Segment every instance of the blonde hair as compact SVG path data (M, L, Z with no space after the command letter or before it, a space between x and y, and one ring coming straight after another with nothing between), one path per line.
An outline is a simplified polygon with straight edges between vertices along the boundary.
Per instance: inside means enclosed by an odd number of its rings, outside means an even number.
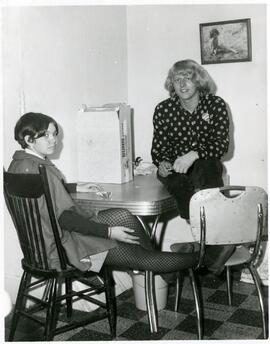
M205 69L195 61L187 59L188 60L182 60L175 63L171 68L168 73L165 83L165 89L169 91L170 96L174 96L175 92L173 82L174 76L181 71L190 70L192 71L192 80L196 85L199 91L203 91L207 93L211 93L214 94L216 90L216 86L213 80Z

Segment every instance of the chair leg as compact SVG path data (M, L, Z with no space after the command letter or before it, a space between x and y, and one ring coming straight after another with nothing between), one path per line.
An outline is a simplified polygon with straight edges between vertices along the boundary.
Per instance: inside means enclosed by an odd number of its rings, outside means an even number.
M266 328L265 310L263 301L263 297L261 285L261 281L258 273L256 268L251 264L248 267L254 281L257 291L259 299L261 312L262 319L263 335L264 339L268 338L267 337Z
M24 272L22 276L15 304L13 317L12 318L10 331L8 341L13 341L16 329L19 319L20 315L20 311L24 308L24 300L25 302L24 294L27 288L27 285L31 277L27 272Z
M70 319L72 316L72 310L73 312L72 305L72 297L70 296L68 296L66 299L67 318L68 319ZM71 294L72 290L72 280L70 278L66 278L65 281L65 290L67 295L69 295Z
M180 298L181 290L180 291L181 287L181 275L178 271L177 273L176 284L176 289L175 293L176 291L175 300L174 311L177 312L178 310Z
M231 307L232 303L232 292L231 275L231 271L230 266L226 266L226 273L227 289L228 303Z
M202 338L202 325L201 310L199 298L199 295L196 281L193 270L191 269L189 269L189 274L192 288L195 302L196 307L197 319L198 335L198 339L201 340Z
M45 328L44 333L44 337L45 341L52 341L54 336L54 331L56 326L57 320L57 314L58 306L56 301L57 293L57 289L58 283L56 277L51 280L48 296L49 300L48 301L48 308L46 316Z
M147 312L149 321L150 331L152 333L157 333L158 331L158 325L157 308L156 301L155 288L155 284L153 272L151 271L146 270L145 273L145 295Z
M116 325L117 321L116 312L116 300L114 296L114 294L112 282L112 278L111 273L107 267L105 267L104 270L105 291L106 304L108 317L111 335L112 339L116 339Z
M49 297L48 298L50 287L50 280L47 280L46 283L42 298L43 301L46 302L48 301Z

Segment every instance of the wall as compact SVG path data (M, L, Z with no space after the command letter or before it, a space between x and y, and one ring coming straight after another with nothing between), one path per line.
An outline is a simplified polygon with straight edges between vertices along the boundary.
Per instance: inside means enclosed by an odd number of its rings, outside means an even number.
M136 156L141 156L146 161L151 161L150 153L152 136L152 118L155 106L162 100L168 98L168 93L163 87L169 68L178 60L189 58L200 62L200 47L199 24L203 23L246 18L251 18L252 44L252 62L214 64L204 65L218 86L217 94L223 98L229 106L231 114L231 144L230 151L225 158L224 164L232 184L257 185L267 189L267 143L266 132L267 120L266 97L266 5L219 5L211 5L127 6L128 35L128 100L135 107L134 116ZM170 243L176 240L185 241L193 240L189 228L185 221L178 217L173 219L168 223L163 240L165 250L169 249ZM163 228L160 224L159 231Z
M7 168L14 150L18 148L13 139L13 128L22 111L39 111L50 114L60 122L64 133L62 141L61 157L55 160L56 165L65 172L68 181L76 180L76 167L72 163L72 157L75 153L74 136L74 117L81 104L99 105L108 102L126 101L134 108L135 142L136 156L142 156L145 161L149 161L152 135L152 117L155 105L168 96L163 86L169 68L177 60L188 58L200 61L199 23L245 18L251 18L252 42L253 57L251 62L209 65L205 66L218 85L218 94L226 100L230 107L232 119L232 151L225 160L225 165L233 184L256 184L267 189L266 129L266 10L264 5L243 5L199 5L137 6L43 7L7 8L3 9L4 77L4 163ZM18 285L20 251L13 226L8 215L5 216L5 274L6 288L14 296ZM165 243L173 238L184 240L191 239L188 226L179 217L170 221L166 230Z
M51 6L49 7L35 7L5 8L3 17L4 37L4 60L6 64L4 71L4 112L6 116L5 126L6 142L10 141L10 135L19 116L21 111L38 111L53 116L61 124L64 134L61 158L57 160L58 166L64 171L69 180L76 179L76 166L70 164L70 157L75 155L74 134L74 116L82 104L93 105L100 105L107 102L127 101L127 60L126 37L126 8L122 6L97 6L63 7ZM4 161L7 164L16 145L12 140L12 146L6 145Z
M217 93L227 102L231 111L232 121L232 145L233 153L226 156L225 165L231 178L231 184L255 184L267 188L266 133L266 5L176 5L166 6L160 6L128 6L127 14L128 30L128 76L129 84L128 95L129 103L134 105L136 154L149 160L152 135L152 117L154 109L158 102L168 97L168 93L163 86L168 71L174 62L183 59L190 58L200 62L199 24L203 23L244 18L251 18L252 44L252 62L213 64L204 66L216 82L218 89Z
M60 7L53 6L49 7L16 7L3 9L3 22L4 102L4 149L3 162L7 169L14 150L19 148L13 138L14 125L20 116L21 112L36 111L51 115L61 124L61 128L64 133L61 146L61 158L57 158L54 162L65 174L69 181L76 180L76 167L73 162L76 148L74 142L75 137L74 120L77 111L82 104L95 105L101 105L107 102L127 102L127 58L126 35L126 7L120 6ZM19 260L21 255L14 229L8 214L5 211L5 264L6 288L14 298L18 284L18 277L21 273Z

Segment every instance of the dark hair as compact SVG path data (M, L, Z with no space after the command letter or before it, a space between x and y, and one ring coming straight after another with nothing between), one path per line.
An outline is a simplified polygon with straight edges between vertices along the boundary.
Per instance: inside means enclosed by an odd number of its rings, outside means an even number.
M212 38L219 35L219 31L215 28L213 28L210 32L210 38Z
M58 134L58 125L54 119L49 116L39 113L30 112L23 115L17 122L14 131L14 136L16 141L20 144L22 148L27 148L27 144L24 139L26 135L29 135L29 140L33 142L36 139L45 135L46 132L50 123L53 123L56 129L56 133Z
M200 65L196 62L188 59L189 60L184 60L176 62L169 71L165 83L165 89L169 91L170 96L175 96L175 92L173 82L174 77L179 71L186 70L191 70L193 75L192 76L192 80L196 85L199 90L208 93L212 93L214 94L216 90L216 86L213 80L205 69Z

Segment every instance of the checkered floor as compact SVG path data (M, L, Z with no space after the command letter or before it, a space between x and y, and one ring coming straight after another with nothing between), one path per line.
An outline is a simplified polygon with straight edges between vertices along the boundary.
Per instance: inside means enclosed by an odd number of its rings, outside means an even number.
M261 317L258 298L254 285L239 281L239 274L235 274L233 286L233 306L228 306L226 289L225 276L217 277L202 271L199 278L202 295L204 319L203 323L204 329L204 335L203 339L262 339ZM169 289L168 301L166 308L158 313L159 328L158 333L151 334L149 330L148 320L146 312L137 309L134 302L133 289L129 290L117 297L117 336L116 340L196 340L197 338L196 316L194 300L188 277L186 277L184 281L181 297L181 301L178 313L173 311L174 305L175 288L172 284ZM55 341L102 341L111 340L109 330L108 321L105 319L93 324L59 335L54 338ZM17 341L37 341L41 340L41 329L34 323L22 320L19 324L15 339ZM268 313L268 287L263 287L265 305ZM6 336L8 335L10 323L10 315L6 319ZM81 317L86 313L79 311L75 311L75 317Z

